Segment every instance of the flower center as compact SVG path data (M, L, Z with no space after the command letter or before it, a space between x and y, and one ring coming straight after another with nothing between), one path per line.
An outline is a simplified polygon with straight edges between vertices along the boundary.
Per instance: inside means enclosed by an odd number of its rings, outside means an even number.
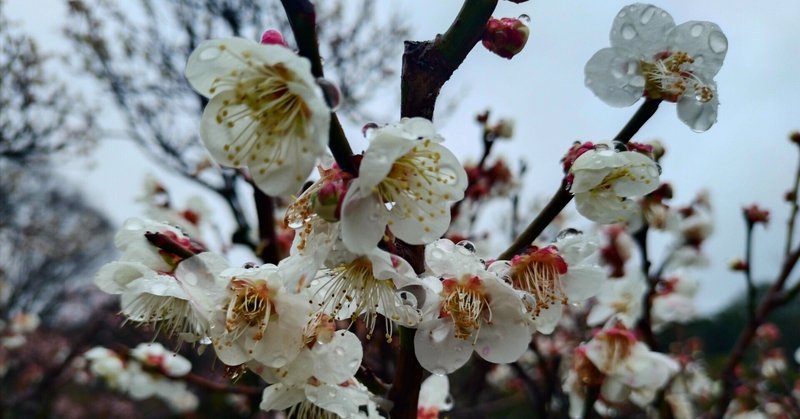
M455 337L465 339L480 329L482 318L491 323L492 316L488 297L485 293L481 279L475 276L462 278L460 281L453 278L444 279L442 283L443 287L443 301L440 315L444 317L448 316L452 319L455 326Z
M230 290L234 293L227 307L226 326L228 332L238 331L243 332L246 328L255 327L257 332L253 337L254 341L262 339L269 322L271 316L275 311L274 305L271 300L274 294L267 286L264 280L254 281L247 279L233 278L230 283Z
M539 249L534 247L529 253L513 257L510 278L514 288L529 293L535 297L535 306L531 308L533 316L538 316L542 309L547 309L555 303L568 304L568 298L559 277L567 272L568 266L553 245Z
M389 204L393 212L404 218L416 218L425 232L431 232L431 227L427 224L431 219L441 216L446 212L446 208L434 208L452 199L448 192L440 193L441 186L453 183L456 179L454 175L442 173L440 164L441 153L430 149L431 139L426 139L419 142L407 153L395 161L386 177L375 187L375 191L384 204Z
M352 310L351 320L355 321L360 315L364 314L367 330L367 338L371 339L376 323L378 313L383 314L385 319L386 340L391 342L393 329L391 321L408 320L407 308L400 299L396 292L394 284L391 280L381 280L374 277L372 263L367 257L360 257L350 262L329 269L329 280L322 286L323 294L322 301L318 305L322 311L329 311L335 318L343 308L348 311Z
M680 50L673 53L665 52L655 55L655 62L641 62L641 66L645 79L645 89L648 96L654 99L662 99L673 102L679 100L687 90L691 88L697 100L704 103L709 101L714 97L714 93L709 86L688 69L690 65L695 63L695 59Z

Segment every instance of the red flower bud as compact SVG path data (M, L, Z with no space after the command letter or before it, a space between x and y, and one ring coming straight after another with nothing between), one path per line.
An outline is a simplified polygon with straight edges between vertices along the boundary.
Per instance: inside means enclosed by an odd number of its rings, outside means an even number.
M262 34L261 39L261 44L268 45L280 45L285 47L289 47L281 33L276 30L272 29L268 29Z
M510 59L521 51L527 42L529 35L529 29L523 22L516 18L503 18L499 19L491 18L487 23L485 31L482 38L482 43L487 49L504 58Z

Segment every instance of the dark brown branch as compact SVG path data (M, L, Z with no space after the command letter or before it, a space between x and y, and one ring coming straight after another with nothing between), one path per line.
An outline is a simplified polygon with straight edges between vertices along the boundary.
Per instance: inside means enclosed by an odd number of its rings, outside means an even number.
M800 162L799 162L796 170L792 192L790 192L791 204L791 209L787 224L787 235L784 254L788 256L791 250L793 240L795 225L798 213L800 210L800 203L798 200L798 195L800 192Z
M643 298L643 304L642 317L638 323L637 328L640 332L645 343L649 346L651 350L657 351L657 343L652 328L652 319L651 310L653 299L656 294L656 288L660 277L651 277L649 273L651 264L649 260L647 244L647 236L649 229L646 224L639 230L632 235L640 250L642 261L642 268L643 276L647 284L646 292Z
M316 15L314 7L309 0L281 0L297 44L300 55L309 59L312 67L312 74L318 78L324 77L323 69L319 49L316 26ZM356 173L352 160L353 153L336 114L332 112L331 117L329 136L329 147L339 167L351 174Z
M210 390L218 392L251 395L260 395L264 390L257 387L236 385L232 385L225 383L221 383L193 373L190 373L184 376L176 378L178 380L182 380L200 387Z
M257 256L265 263L277 264L280 260L276 231L275 208L274 198L265 194L254 185L254 197L259 227L259 242L256 251Z

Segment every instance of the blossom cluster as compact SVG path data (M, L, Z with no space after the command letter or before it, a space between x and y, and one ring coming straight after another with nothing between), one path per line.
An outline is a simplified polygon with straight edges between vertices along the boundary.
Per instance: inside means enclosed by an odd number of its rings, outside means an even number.
M286 410L301 417L382 418L393 407L363 381L365 350L361 338L394 340L398 328L413 329L413 352L419 364L433 375L423 387L418 414L426 419L452 407L445 376L464 366L474 354L493 364L509 364L525 358L534 335L558 342L560 329L582 310L589 326L598 326L591 339L576 346L553 344L572 364L564 377L573 415L579 416L589 387L598 387L604 404L628 401L643 407L681 370L677 361L650 348L636 328L644 315L652 318L654 328L691 319L696 283L678 267L687 265L676 255L662 279L625 266L633 250L623 237L645 225L670 228L696 249L708 233L699 204L691 215L669 210L654 146L630 142L578 142L564 156L565 183L579 213L598 224L614 224L605 247L598 235L567 228L552 241L534 240L504 259L481 259L472 242L446 240L457 201L507 195L515 182L502 160L491 167L463 167L429 119L409 118L364 130L369 146L345 162L327 163L326 155L333 105L325 93L329 83L314 77L309 60L296 54L270 31L261 44L236 37L200 43L189 59L185 75L194 89L208 99L199 134L215 163L237 169L267 196L297 196L289 201L283 224L295 232L287 257L271 263L231 266L224 256L205 247L199 229L207 212L195 203L182 212L157 203L150 215L159 220L129 219L114 239L121 257L101 268L94 281L102 291L120 296L121 311L130 321L153 324L160 332L200 347L210 346L221 363L253 372L266 382L260 406L264 410ZM675 26L670 16L656 7L636 4L622 10L613 24L612 47L600 51L586 64L587 86L611 105L630 105L640 97L678 102L678 115L695 130L706 130L716 118L716 87L712 81L728 46L719 28L704 21ZM125 358L99 347L87 353L92 371L135 398L145 397L140 387L161 388L148 367L173 378L178 359L152 353L152 345ZM164 199L165 187L151 181L145 198L152 203ZM511 137L511 122L485 129L484 136ZM643 301L652 301L651 312L643 313Z

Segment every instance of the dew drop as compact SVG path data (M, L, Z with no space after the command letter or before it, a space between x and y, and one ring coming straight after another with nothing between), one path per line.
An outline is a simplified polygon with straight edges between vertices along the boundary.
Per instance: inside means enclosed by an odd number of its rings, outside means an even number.
M374 129L378 128L378 124L373 122L369 122L362 127L361 131L363 136L366 137L369 132Z
M444 257L443 251L437 248L435 248L430 251L430 257L436 259L440 259Z
M690 34L694 37L698 37L703 33L704 27L702 24L695 24L690 30Z
M595 144L594 149L596 151L601 151L608 150L609 148L609 146L607 144L603 143L597 143L599 144Z
M332 111L335 111L340 107L342 95L337 85L330 81L326 79L322 78L317 78L316 81L317 85L321 88L324 98L326 102Z
M309 402L314 403L318 400L317 399L316 395L312 393L308 393L307 395L306 393L306 397Z
M623 10L618 13L618 18L622 18L626 16L626 12Z
M657 8L653 6L650 6L643 11L640 17L640 22L644 25L650 22L657 10Z
M434 368L431 372L436 375L442 376L446 375L446 370L442 368Z
M473 243L467 240L462 240L457 243L457 246L461 246L463 248L467 250L471 253L475 253L476 249Z
M559 232L557 236L556 237L557 240L561 240L583 234L582 231L578 230L574 228L568 228Z
M630 24L626 24L621 27L621 32L623 39L627 40L631 40L636 37L637 33L636 29Z
M641 88L645 86L645 78L642 76L636 76L630 80L629 83L630 86L638 88Z
M287 226L292 229L297 229L303 226L303 222L304 221L295 219L288 222Z
M587 77L585 80L585 85L587 85L587 86L592 84L593 82L593 80L592 79Z
M209 47L200 52L198 56L199 59L203 61L207 61L215 59L221 55L222 51L219 47Z
M518 20L519 20L526 24L530 23L530 19L529 15L525 14L522 14L518 16Z
M713 31L709 36L709 46L712 51L717 54L722 53L726 51L728 47L728 43L726 37L722 33L718 31Z
M619 79L623 77L624 75L618 68L614 67L612 67L610 71L611 71L612 76L617 79Z
M343 348L341 347L337 347L334 349L334 353L338 356L344 356L345 354L345 352Z
M272 366L276 368L280 368L286 365L287 361L287 359L283 357L279 356L275 358L274 358Z

